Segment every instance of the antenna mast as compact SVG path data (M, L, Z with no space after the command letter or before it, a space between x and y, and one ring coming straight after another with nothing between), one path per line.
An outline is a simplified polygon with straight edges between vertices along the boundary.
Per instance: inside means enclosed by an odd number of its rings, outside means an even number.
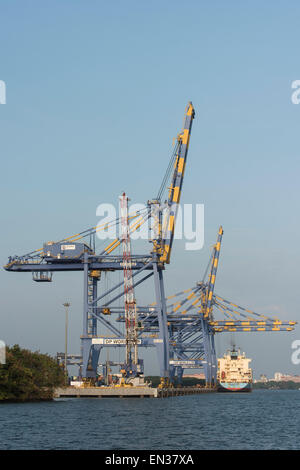
M120 198L121 220L121 233L123 256L124 289L125 313L126 343L126 363L130 368L138 363L137 331L137 321L136 302L134 294L132 272L131 249L128 214L128 198L124 191Z

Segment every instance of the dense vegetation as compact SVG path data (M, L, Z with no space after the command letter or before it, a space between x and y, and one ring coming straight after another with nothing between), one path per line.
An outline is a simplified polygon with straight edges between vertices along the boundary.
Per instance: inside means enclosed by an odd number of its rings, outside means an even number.
M298 383L291 381L269 381L267 382L263 382L253 383L253 389L299 389L300 387L300 383Z
M30 351L25 349L21 349L17 344L10 348L6 347L6 364L0 366L0 401L9 400L27 401L28 400L44 400L51 399L53 395L53 391L55 387L64 385L65 381L65 376L64 372L54 359L48 355Z

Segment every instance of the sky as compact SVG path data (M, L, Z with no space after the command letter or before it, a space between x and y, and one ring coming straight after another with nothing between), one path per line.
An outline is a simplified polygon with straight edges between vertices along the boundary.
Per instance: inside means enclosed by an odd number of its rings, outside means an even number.
M3 266L10 255L26 253L42 246L43 242L62 238L97 224L96 208L102 203L117 203L119 194L125 190L133 202L142 203L156 196L171 154L173 140L181 129L186 104L192 100L196 113L192 133L181 202L188 204L205 204L205 246L199 251L186 251L184 240L175 240L170 264L164 274L167 295L194 285L202 276L220 225L225 229L215 289L219 295L258 312L274 314L285 320L300 320L297 295L299 283L299 144L300 106L292 103L292 82L299 79L300 4L296 1L239 2L235 1L113 1L53 0L48 2L11 0L1 2L0 29L0 79L6 83L6 104L0 106L1 210L1 261ZM62 304L67 298L71 302L70 315L69 346L73 353L79 352L82 323L82 277L80 273L54 274L53 283L48 285L34 284L30 274L11 273L0 271L1 306L0 338L7 343L54 354L64 349L64 310ZM255 376L264 373L271 377L276 371L300 374L300 366L291 362L292 342L300 338L299 326L291 333L222 334L216 338L218 355L222 355L233 340L251 358ZM149 373L158 373L155 356L147 352L145 356ZM153 300L154 289L146 288L139 293L141 303Z

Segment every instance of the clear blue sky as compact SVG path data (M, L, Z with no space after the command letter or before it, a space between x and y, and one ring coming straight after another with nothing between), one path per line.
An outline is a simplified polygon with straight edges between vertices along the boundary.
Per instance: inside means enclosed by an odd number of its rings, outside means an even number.
M299 78L300 2L178 1L75 1L12 1L0 3L0 77L7 85L7 105L0 105L1 201L1 261L4 265L9 255L25 253L41 246L42 242L71 234L97 223L96 206L102 202L114 202L124 189L134 202L142 202L155 196L169 159L173 138L180 129L186 103L192 99L196 112L184 184L182 203L205 203L205 248L198 252L185 252L183 242L175 242L172 263L166 273L166 286L168 294L194 284L201 276L219 225L225 227L216 291L221 295L257 311L275 313L283 319L300 320L297 294L299 283L299 137L300 107L291 103L291 82ZM30 275L7 273L2 270L0 274L1 304L0 337L7 342L53 354L64 348L64 321L62 303L67 297L72 303L70 341L72 350L78 353L81 328L82 284L81 274L55 275L53 285L42 286L32 282ZM300 338L299 326L293 334L246 334L235 337L236 341L252 358L256 375L264 372L270 375L277 370L300 374L299 366L291 365L291 341ZM230 337L216 339L220 354L229 343Z

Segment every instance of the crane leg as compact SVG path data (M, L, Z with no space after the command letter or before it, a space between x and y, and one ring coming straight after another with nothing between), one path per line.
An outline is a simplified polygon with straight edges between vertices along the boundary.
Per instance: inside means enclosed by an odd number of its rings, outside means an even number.
M177 378L178 384L182 385L183 372L183 368L180 366L178 366L177 369Z
M211 371L212 377L212 385L215 386L216 386L217 378L217 359L216 355L215 346L214 334L211 333L210 335L211 345L211 349L212 373Z
M81 337L81 345L82 361L81 374L82 378L87 378L88 376L88 372L90 360L90 356L92 344L92 340L91 338L87 338Z
M85 253L84 262L84 287L83 292L84 296L83 309L83 333L81 338L82 356L82 363L81 374L83 378L96 378L99 356L101 349L98 345L92 345L92 337L97 335L97 320L90 315L90 310L96 305L88 303L97 299L97 284L99 276L89 276L89 266L86 254Z
M169 362L169 335L168 331L167 318L165 296L162 270L157 266L157 262L153 262L154 277L156 300L157 310L159 329L159 336L156 342L156 348L157 352L160 371L161 381L161 386L168 386L170 377Z
M211 386L212 378L211 371L212 369L211 364L212 366L211 353L211 348L210 337L208 329L207 321L202 318L201 322L202 324L203 340L205 357L204 368L206 382L206 386Z

